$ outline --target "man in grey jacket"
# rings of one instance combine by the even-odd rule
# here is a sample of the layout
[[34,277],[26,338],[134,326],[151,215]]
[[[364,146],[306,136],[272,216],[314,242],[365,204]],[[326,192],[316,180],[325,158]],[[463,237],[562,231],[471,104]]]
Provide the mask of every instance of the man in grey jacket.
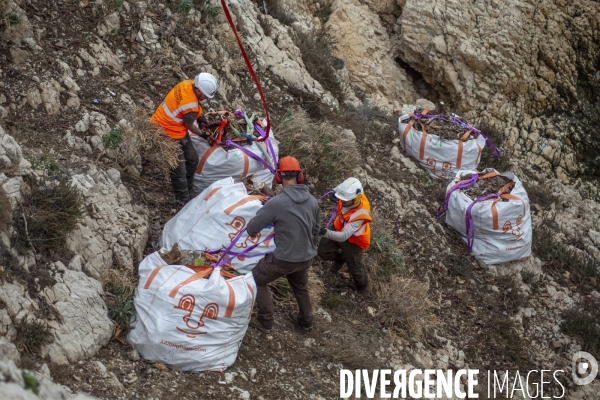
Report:
[[281,159],[274,180],[283,185],[283,193],[270,199],[247,224],[247,231],[250,236],[255,236],[268,225],[274,226],[276,248],[273,254],[266,255],[252,271],[257,287],[256,303],[258,308],[257,318],[251,320],[250,325],[264,333],[270,333],[273,326],[273,301],[267,285],[285,275],[294,293],[300,312],[296,314],[290,311],[288,315],[293,322],[305,331],[310,331],[313,326],[312,308],[307,287],[309,266],[317,253],[313,240],[319,230],[320,219],[317,201],[309,192],[307,186],[303,184],[304,178],[299,162],[293,157],[288,156]]

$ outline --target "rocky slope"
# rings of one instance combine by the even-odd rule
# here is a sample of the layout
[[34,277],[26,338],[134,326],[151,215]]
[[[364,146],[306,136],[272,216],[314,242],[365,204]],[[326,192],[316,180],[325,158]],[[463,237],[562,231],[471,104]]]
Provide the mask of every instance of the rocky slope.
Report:
[[[485,165],[509,168],[532,187],[551,187],[552,197],[547,201],[532,199],[534,230],[553,220],[555,241],[600,262],[600,211],[597,180],[598,168],[597,126],[599,111],[598,68],[599,3],[590,0],[492,3],[351,0],[259,2],[232,0],[228,3],[267,96],[275,123],[297,105],[350,131],[362,160],[353,172],[364,183],[375,210],[399,244],[409,274],[425,284],[439,323],[433,337],[416,339],[384,324],[385,305],[373,300],[358,300],[317,264],[316,271],[335,301],[320,309],[316,331],[304,337],[283,321],[267,340],[250,330],[235,367],[221,379],[208,373],[194,375],[162,370],[149,364],[116,339],[109,343],[115,329],[107,314],[106,297],[102,283],[113,270],[134,272],[138,262],[173,211],[167,178],[146,162],[124,165],[122,150],[104,149],[103,135],[132,121],[137,106],[151,112],[173,85],[203,70],[215,74],[221,83],[218,95],[207,108],[263,110],[224,15],[214,2],[194,0],[188,13],[176,1],[21,1],[1,2],[20,22],[0,34],[0,181],[13,222],[0,230],[3,253],[0,286],[0,332],[4,338],[0,369],[0,390],[20,390],[25,384],[14,364],[36,371],[37,379],[51,378],[73,389],[104,398],[188,396],[192,392],[212,398],[332,398],[338,395],[339,368],[493,368],[502,369],[565,368],[570,376],[570,356],[582,347],[581,339],[566,331],[564,313],[581,301],[598,301],[597,283],[574,281],[575,272],[548,270],[546,255],[538,251],[528,260],[483,269],[469,257],[462,242],[435,216],[444,186],[428,180],[399,148],[395,121],[403,106],[422,98],[442,100],[475,124],[485,124],[497,132],[506,154],[504,164]],[[45,153],[59,162],[62,174],[83,194],[83,214],[65,243],[69,255],[44,259],[30,250],[16,250],[17,222],[32,182],[53,177],[41,159]],[[333,65],[342,89],[336,92],[319,76],[309,74],[315,59],[304,53],[297,36],[324,28],[338,44]],[[23,321],[46,323],[49,331],[38,354],[16,353],[17,329]],[[569,388],[570,398],[591,398],[597,387]],[[64,398],[70,390],[46,386],[47,393],[46,398]],[[320,182],[308,179],[315,191],[325,189]],[[278,320],[290,302],[278,304]],[[374,105],[390,114],[375,114]]]

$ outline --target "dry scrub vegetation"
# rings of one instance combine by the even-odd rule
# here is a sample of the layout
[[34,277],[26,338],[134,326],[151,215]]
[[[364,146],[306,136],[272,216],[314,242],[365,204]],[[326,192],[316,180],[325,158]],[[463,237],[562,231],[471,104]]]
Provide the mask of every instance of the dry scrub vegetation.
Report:
[[84,198],[80,191],[64,178],[60,177],[56,180],[48,180],[38,181],[33,178],[28,180],[27,184],[29,188],[23,196],[23,202],[17,209],[14,218],[16,225],[15,245],[20,249],[29,248],[36,253],[46,253],[59,252],[63,249],[68,235],[76,226],[79,219],[83,213]]
[[150,121],[150,115],[144,110],[138,107],[135,112],[131,120],[130,124],[123,129],[123,141],[119,148],[121,156],[121,162],[124,166],[133,165],[140,165],[142,160],[147,161],[157,166],[167,174],[171,168],[177,166],[180,149],[179,143],[171,139],[165,135],[163,129]]
[[296,157],[299,161],[309,182],[320,187],[335,184],[346,178],[348,173],[354,169],[358,162],[358,154],[355,142],[344,135],[341,128],[336,127],[326,122],[316,123],[311,120],[303,109],[289,110],[277,129],[278,134],[280,157],[288,155]]
[[434,304],[429,295],[429,285],[409,275],[406,267],[404,258],[396,241],[391,234],[391,230],[386,224],[386,217],[379,212],[373,211],[372,234],[371,245],[366,256],[366,265],[371,283],[373,297],[378,306],[377,314],[383,325],[393,329],[399,334],[407,338],[416,339],[424,339],[442,324],[434,313]]
[[132,270],[120,270],[112,268],[102,278],[103,285],[105,293],[109,317],[114,323],[116,327],[114,337],[119,338],[122,334],[127,333],[129,325],[130,319],[134,312],[133,300],[137,283]]
[[21,22],[20,18],[12,8],[10,8],[8,0],[0,0],[0,33],[4,32],[9,31],[20,24]]

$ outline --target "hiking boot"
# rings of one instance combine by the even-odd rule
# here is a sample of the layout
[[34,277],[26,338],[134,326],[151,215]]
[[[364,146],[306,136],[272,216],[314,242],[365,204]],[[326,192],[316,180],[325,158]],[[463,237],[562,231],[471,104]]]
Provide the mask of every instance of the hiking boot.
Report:
[[336,273],[344,266],[345,262],[343,261],[332,261],[331,266],[330,264],[329,271],[332,273]]
[[365,286],[361,288],[357,288],[357,293],[362,296],[367,296],[371,293],[369,291],[368,286]]
[[258,330],[263,333],[268,334],[270,334],[272,330],[272,328],[268,328],[264,326],[263,325],[260,321],[253,317],[249,323],[249,327],[250,326]]
[[290,311],[288,314],[288,316],[296,326],[303,330],[304,332],[308,332],[312,330],[313,329],[313,325],[307,326],[302,325],[298,319],[298,318],[297,314]]

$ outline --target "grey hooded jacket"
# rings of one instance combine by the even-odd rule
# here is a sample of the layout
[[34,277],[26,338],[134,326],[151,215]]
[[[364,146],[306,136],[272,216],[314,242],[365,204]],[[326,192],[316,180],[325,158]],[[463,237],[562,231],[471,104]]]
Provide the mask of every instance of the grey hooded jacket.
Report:
[[247,231],[249,235],[255,235],[267,226],[271,225],[274,227],[276,248],[274,252],[274,257],[279,260],[289,262],[303,262],[311,259],[316,256],[317,252],[314,245],[313,239],[318,232],[320,224],[319,208],[316,199],[310,194],[306,185],[298,184],[288,186],[283,188],[283,193],[270,199],[257,213],[247,225]]

